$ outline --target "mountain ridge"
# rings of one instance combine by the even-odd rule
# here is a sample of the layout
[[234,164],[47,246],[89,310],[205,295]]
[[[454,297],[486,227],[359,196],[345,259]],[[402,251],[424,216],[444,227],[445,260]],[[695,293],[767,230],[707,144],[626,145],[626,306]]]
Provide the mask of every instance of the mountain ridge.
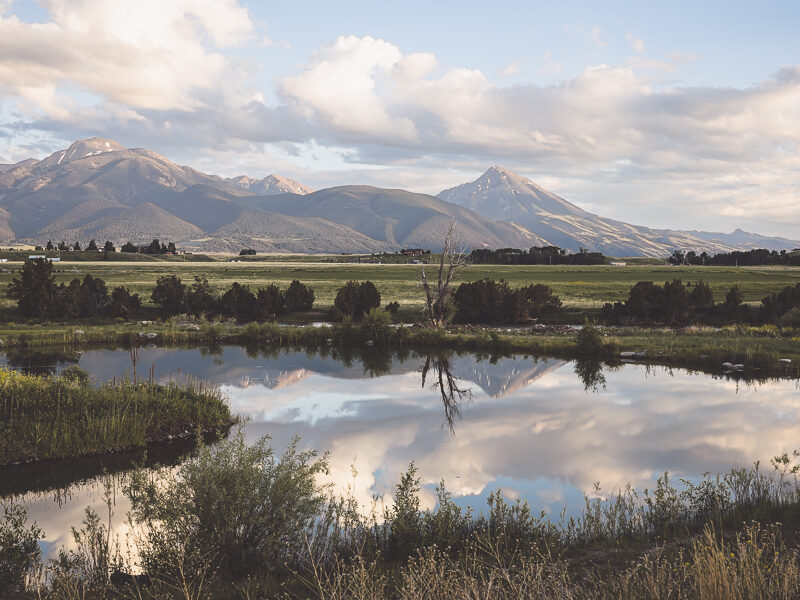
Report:
[[83,243],[92,238],[144,243],[155,237],[165,237],[186,247],[201,250],[237,251],[243,247],[275,252],[368,252],[395,251],[401,246],[413,245],[435,250],[442,245],[442,233],[451,219],[456,219],[459,236],[472,247],[499,247],[507,245],[533,245],[545,241],[513,224],[493,222],[471,211],[428,195],[360,186],[346,186],[315,192],[300,183],[273,174],[261,180],[244,176],[227,180],[173,162],[147,148],[126,149],[112,140],[92,138],[77,141],[39,161],[22,161],[0,172],[0,241],[42,244],[49,239],[75,239]]
[[31,159],[0,166],[0,242],[45,243],[48,239],[86,241],[92,238],[145,243],[157,236],[197,250],[236,251],[244,246],[267,252],[370,252],[395,251],[403,246],[439,250],[445,229],[455,219],[457,236],[466,249],[556,245],[576,252],[581,246],[613,256],[667,256],[675,249],[717,252],[777,244],[800,247],[800,242],[745,232],[739,229],[731,233],[662,230],[629,224],[589,213],[528,179],[495,164],[476,180],[432,195],[363,185],[344,185],[315,191],[301,183],[275,174],[259,179],[244,175],[227,179],[178,164],[147,148],[127,148],[103,137],[77,141],[41,160]]
[[613,256],[668,256],[674,249],[704,251],[713,253],[767,246],[771,249],[780,249],[790,245],[800,245],[798,241],[741,232],[729,234],[708,232],[658,229],[628,223],[593,214],[550,192],[529,179],[496,165],[491,167],[475,180],[444,190],[436,195],[441,199],[467,207],[488,218],[515,222],[557,246],[573,251],[583,248]]

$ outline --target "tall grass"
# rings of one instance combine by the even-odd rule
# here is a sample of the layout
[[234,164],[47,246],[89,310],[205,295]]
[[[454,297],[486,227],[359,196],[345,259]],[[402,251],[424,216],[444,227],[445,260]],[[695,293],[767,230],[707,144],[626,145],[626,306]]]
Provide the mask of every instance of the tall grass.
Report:
[[195,385],[159,385],[152,383],[115,382],[93,387],[74,378],[27,375],[4,368],[0,370],[0,465],[18,462],[83,456],[144,446],[147,442],[186,435],[198,430],[222,428],[230,423],[231,415],[226,402],[217,390]]
[[[396,485],[393,501],[383,510],[362,511],[351,496],[332,497],[316,479],[326,468],[326,458],[291,447],[280,457],[275,456],[266,439],[253,446],[245,445],[241,434],[201,451],[175,473],[138,473],[125,490],[134,505],[130,518],[140,562],[131,564],[110,541],[109,529],[89,510],[81,527],[73,531],[77,549],[62,554],[26,584],[30,597],[65,598],[217,598],[414,599],[619,598],[638,599],[797,598],[800,593],[800,481],[795,463],[798,453],[773,458],[772,469],[739,469],[675,486],[665,474],[653,490],[622,489],[607,495],[596,489],[577,518],[553,518],[533,513],[524,502],[508,503],[498,492],[490,495],[487,510],[478,514],[457,507],[442,483],[435,510],[419,510],[420,481],[413,463]],[[0,525],[0,538],[27,545],[39,530],[26,527],[17,508]],[[9,553],[17,575],[35,572],[36,553]]]

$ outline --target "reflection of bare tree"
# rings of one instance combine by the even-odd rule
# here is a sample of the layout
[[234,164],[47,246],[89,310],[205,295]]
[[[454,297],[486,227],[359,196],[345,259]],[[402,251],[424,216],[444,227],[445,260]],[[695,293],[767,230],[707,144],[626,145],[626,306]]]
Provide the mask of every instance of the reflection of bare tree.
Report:
[[422,387],[424,388],[429,370],[433,368],[436,379],[433,384],[434,389],[439,389],[442,399],[446,421],[451,433],[455,433],[455,421],[461,418],[460,404],[464,401],[469,401],[472,397],[471,388],[460,388],[455,377],[451,374],[449,358],[443,356],[433,357],[428,355],[422,370]]

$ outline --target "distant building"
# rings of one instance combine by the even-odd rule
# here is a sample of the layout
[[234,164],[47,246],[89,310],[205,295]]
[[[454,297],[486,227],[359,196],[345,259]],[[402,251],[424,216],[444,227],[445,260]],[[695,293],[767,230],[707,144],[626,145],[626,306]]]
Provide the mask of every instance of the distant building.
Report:
[[29,255],[27,260],[44,259],[48,260],[51,262],[60,262],[60,258],[54,257],[48,257],[45,255]]
[[610,262],[610,265],[617,266],[626,266],[627,264],[626,262],[620,261],[614,261]]
[[421,256],[425,253],[423,249],[415,248],[409,248],[407,249],[403,249],[401,250],[401,254],[405,256]]

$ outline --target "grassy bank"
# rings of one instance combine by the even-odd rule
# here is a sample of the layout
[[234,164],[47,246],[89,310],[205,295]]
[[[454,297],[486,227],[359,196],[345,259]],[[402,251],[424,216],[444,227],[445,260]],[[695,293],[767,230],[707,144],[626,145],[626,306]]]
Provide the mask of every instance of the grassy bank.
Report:
[[[600,346],[594,353],[578,346],[576,329],[562,326],[541,326],[500,329],[464,326],[440,330],[421,327],[392,327],[387,320],[334,324],[328,327],[280,326],[271,323],[240,325],[229,322],[194,321],[176,318],[168,321],[143,324],[111,323],[99,326],[84,326],[51,324],[46,326],[10,325],[0,326],[0,339],[9,362],[16,367],[27,368],[31,355],[73,351],[95,347],[115,347],[126,348],[153,343],[163,346],[188,346],[211,347],[226,345],[246,346],[260,353],[283,347],[326,352],[333,348],[355,355],[367,348],[370,363],[378,365],[395,350],[490,352],[496,354],[523,354],[571,359],[591,358],[618,365],[621,352],[644,352],[647,362],[719,372],[723,362],[746,364],[746,375],[799,375],[800,371],[800,331],[767,326],[686,327],[678,328],[602,327]],[[789,359],[791,363],[781,363],[778,359]]]
[[190,435],[197,430],[222,429],[231,423],[231,415],[227,405],[217,391],[200,387],[125,382],[108,383],[96,388],[66,374],[60,377],[26,375],[3,368],[0,372],[0,465],[31,461],[85,456],[142,447],[149,442]]
[[26,521],[23,508],[6,505],[0,517],[0,539],[6,540],[5,552],[0,551],[0,581],[23,598],[259,598],[370,599],[561,599],[664,598],[708,600],[722,598],[797,598],[800,582],[800,481],[795,463],[798,453],[774,457],[769,468],[746,468],[675,485],[665,473],[653,490],[594,491],[578,517],[537,515],[524,503],[507,501],[500,492],[493,493],[480,513],[456,506],[442,481],[435,509],[420,511],[420,482],[413,462],[383,504],[361,508],[351,496],[335,497],[317,479],[327,468],[327,457],[292,445],[280,456],[275,455],[266,438],[251,446],[238,434],[212,447],[205,447],[175,471],[136,473],[124,489],[131,502],[130,522],[136,527],[136,561],[120,553],[99,517],[88,510],[83,525],[73,530],[76,544],[49,565],[41,565],[35,543],[42,533]]

